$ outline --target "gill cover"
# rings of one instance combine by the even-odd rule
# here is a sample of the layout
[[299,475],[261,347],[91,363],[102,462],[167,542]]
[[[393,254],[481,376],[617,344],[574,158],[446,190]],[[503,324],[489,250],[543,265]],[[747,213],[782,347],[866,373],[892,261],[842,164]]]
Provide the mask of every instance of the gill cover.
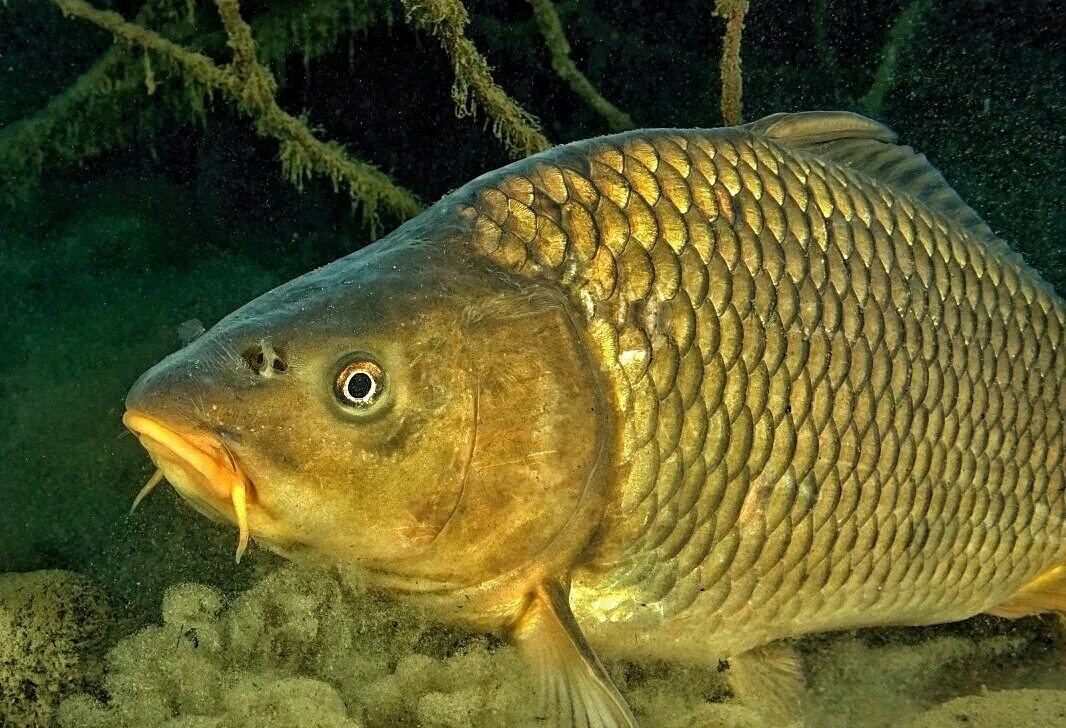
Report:
[[[599,379],[565,301],[553,290],[525,284],[488,298],[480,298],[467,307],[460,333],[469,370],[473,407],[467,467],[451,515],[430,546],[401,563],[392,563],[394,584],[421,575],[481,592],[503,590],[509,593],[501,601],[513,605],[529,591],[540,574],[564,574],[596,529],[605,505],[610,420]],[[495,615],[474,616],[497,625],[508,608]]]

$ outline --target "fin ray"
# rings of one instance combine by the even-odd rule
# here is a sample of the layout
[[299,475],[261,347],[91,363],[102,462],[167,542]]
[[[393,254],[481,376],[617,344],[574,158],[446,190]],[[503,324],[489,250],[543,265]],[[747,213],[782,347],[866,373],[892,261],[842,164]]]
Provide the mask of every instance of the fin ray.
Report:
[[1066,616],[1066,564],[1060,564],[1040,574],[1003,602],[988,610],[989,614],[1002,617],[1013,618],[1048,612],[1054,612]]
[[537,673],[537,681],[541,688],[541,699],[547,711],[558,720],[558,724],[567,728],[636,728],[636,721],[627,705],[584,637],[570,609],[566,593],[558,583],[548,583],[538,587],[512,634],[513,641]]
[[855,113],[840,110],[775,114],[744,126],[751,131],[785,145],[852,168],[915,198],[929,207],[954,220],[976,239],[1006,254],[1014,253],[992,231],[974,210],[968,206],[924,155],[907,146],[897,144],[897,135],[883,124]]
[[784,643],[776,642],[753,649],[729,659],[728,681],[735,697],[762,713],[775,724],[787,725],[800,719],[802,699],[806,688],[802,660],[794,648]]

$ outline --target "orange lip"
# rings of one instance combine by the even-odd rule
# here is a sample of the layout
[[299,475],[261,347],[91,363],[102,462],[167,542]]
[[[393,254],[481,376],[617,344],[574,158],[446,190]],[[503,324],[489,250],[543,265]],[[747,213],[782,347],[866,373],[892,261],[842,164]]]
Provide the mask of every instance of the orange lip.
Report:
[[[247,510],[250,482],[234,461],[227,448],[215,437],[199,433],[180,433],[146,415],[128,410],[123,417],[123,424],[136,435],[164,476],[180,494],[200,510],[201,504],[226,515],[226,503],[232,506],[232,519],[237,523],[240,533],[237,552],[237,562],[247,547],[249,536]],[[154,478],[144,490],[150,489],[158,479]],[[143,497],[144,491],[137,498]]]

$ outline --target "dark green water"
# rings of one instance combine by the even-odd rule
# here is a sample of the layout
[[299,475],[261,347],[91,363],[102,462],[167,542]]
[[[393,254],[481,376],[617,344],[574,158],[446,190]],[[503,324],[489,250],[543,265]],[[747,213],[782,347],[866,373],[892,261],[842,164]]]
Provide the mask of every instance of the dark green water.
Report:
[[[156,674],[163,635],[186,645],[188,621],[209,633],[227,619],[254,634],[255,599],[209,620],[189,604],[238,594],[281,565],[279,560],[255,548],[239,566],[232,563],[233,531],[204,521],[162,488],[131,518],[128,503],[152,470],[140,447],[120,426],[124,394],[137,375],[179,345],[175,327],[191,318],[210,324],[254,295],[366,244],[401,221],[386,211],[372,231],[346,194],[315,178],[300,193],[280,175],[277,142],[257,135],[253,124],[220,94],[201,108],[173,65],[150,53],[153,84],[146,83],[144,51],[123,45],[90,94],[70,92],[113,45],[111,36],[38,0],[0,2],[0,282],[0,573],[63,568],[86,576],[111,604],[97,654],[145,624],[158,624],[165,589],[190,580],[222,591],[175,596],[176,623],[110,663],[115,675]],[[832,108],[870,111],[937,164],[967,202],[1060,291],[1066,291],[1066,10],[1054,2],[816,0],[796,3],[753,1],[743,41],[745,119],[778,111]],[[409,25],[398,2],[288,1],[243,6],[281,88],[277,101],[429,203],[467,180],[513,159],[481,112],[472,120],[455,114],[452,65],[434,37]],[[164,714],[178,725],[234,725],[243,700],[276,706],[265,718],[277,725],[312,724],[294,696],[318,695],[313,704],[345,701],[321,725],[449,725],[508,724],[507,712],[487,717],[468,708],[489,698],[522,708],[521,690],[508,696],[483,686],[524,679],[506,649],[496,665],[480,643],[422,637],[419,626],[406,625],[407,646],[440,663],[395,670],[405,652],[379,644],[392,627],[375,616],[364,633],[338,616],[302,633],[299,596],[314,589],[283,583],[276,651],[224,650],[203,659],[234,686],[225,718],[197,723],[190,716],[222,716],[221,698],[160,691],[161,713],[72,712],[67,721],[150,725]],[[812,669],[811,725],[902,725],[949,699],[988,689],[1065,689],[1057,632],[1051,620],[981,620],[947,628],[866,633],[804,643]],[[601,92],[642,126],[719,126],[717,64],[723,25],[708,0],[570,2],[556,4],[578,67]],[[608,124],[558,78],[526,2],[470,2],[469,36],[487,58],[501,87],[540,120],[544,134],[555,144],[609,132]],[[708,676],[620,666],[649,725],[754,724],[749,715],[702,705],[725,690]],[[225,63],[229,58],[213,3],[165,1],[107,5]],[[1004,714],[1016,725],[1066,724],[1066,699],[1016,694],[972,711],[972,722]],[[97,700],[124,694],[102,677],[99,657],[64,691],[88,689]],[[317,681],[257,689],[239,670],[252,663],[260,673]],[[361,672],[343,666],[343,646],[365,640]],[[0,681],[0,726],[27,720],[6,708]],[[955,725],[947,711],[919,725]],[[462,683],[464,671],[478,676],[478,693]],[[334,605],[320,594],[307,609]],[[914,13],[913,27],[898,23],[902,13]],[[892,79],[876,87],[880,68]],[[1031,706],[1053,706],[1025,718]],[[174,674],[196,673],[183,662]]]

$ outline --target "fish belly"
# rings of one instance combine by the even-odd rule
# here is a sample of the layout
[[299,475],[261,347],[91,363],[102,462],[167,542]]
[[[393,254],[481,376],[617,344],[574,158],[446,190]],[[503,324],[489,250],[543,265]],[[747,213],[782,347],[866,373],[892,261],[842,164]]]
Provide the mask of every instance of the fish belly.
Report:
[[617,409],[616,478],[605,520],[589,560],[575,571],[571,601],[592,642],[615,652],[674,658],[733,654],[780,637],[827,629],[954,620],[993,608],[1066,557],[1066,512],[1063,414],[1066,409],[1066,318],[1062,301],[1006,247],[977,239],[943,212],[859,172],[736,130],[709,132],[647,132],[602,140],[517,168],[479,189],[469,202],[476,246],[502,266],[564,286],[586,326]]

